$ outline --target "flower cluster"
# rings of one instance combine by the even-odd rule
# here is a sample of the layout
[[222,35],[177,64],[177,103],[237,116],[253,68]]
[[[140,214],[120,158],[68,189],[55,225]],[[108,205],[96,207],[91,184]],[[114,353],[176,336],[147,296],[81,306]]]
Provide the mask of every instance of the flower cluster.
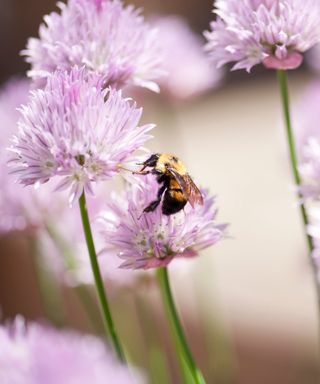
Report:
[[5,85],[0,94],[0,119],[1,123],[0,152],[0,181],[1,185],[0,200],[0,231],[2,233],[14,230],[37,229],[43,227],[45,220],[49,217],[59,217],[66,206],[63,199],[56,198],[52,203],[50,187],[44,188],[39,191],[32,188],[25,189],[20,185],[16,183],[14,175],[11,175],[7,164],[8,158],[8,153],[6,150],[10,144],[10,138],[17,130],[17,123],[19,116],[17,109],[21,104],[27,101],[29,90],[29,81],[22,79],[12,79]]
[[214,64],[219,67],[229,62],[235,62],[233,69],[245,69],[249,71],[256,64],[263,63],[267,68],[284,69],[295,69],[301,64],[303,58],[302,53],[306,51],[320,41],[320,4],[318,0],[216,0],[214,12],[217,16],[216,20],[212,22],[210,31],[206,31],[205,35],[208,41],[206,48]]
[[104,79],[104,84],[108,86],[122,87],[127,84],[142,86],[158,92],[157,80],[163,73],[161,66],[161,56],[157,40],[157,31],[149,27],[145,22],[139,11],[130,6],[124,7],[121,0],[69,0],[67,4],[58,3],[61,13],[54,12],[44,18],[45,23],[40,26],[39,37],[29,39],[27,46],[23,53],[32,67],[29,75],[40,84],[44,84],[44,79],[57,69],[62,70],[68,70],[75,65],[80,67],[85,65],[88,70],[102,75]]
[[0,383],[5,384],[75,384],[91,383],[96,384],[102,384],[107,382],[121,384],[135,384],[144,382],[140,375],[135,375],[119,363],[115,359],[100,340],[92,336],[83,336],[74,332],[60,331],[34,323],[26,325],[23,319],[18,317],[12,325],[0,326],[0,342],[1,346],[0,363]]
[[61,177],[57,189],[65,189],[71,187],[71,202],[79,197],[83,190],[92,192],[92,183],[112,177],[119,171],[119,165],[126,160],[135,150],[139,149],[150,136],[148,132],[152,129],[153,125],[138,126],[142,111],[130,100],[122,97],[121,91],[102,88],[101,77],[96,74],[89,74],[83,69],[75,67],[70,72],[58,71],[51,75],[44,90],[39,89],[32,92],[29,103],[21,108],[21,118],[19,122],[19,133],[15,136],[11,150],[13,154],[11,161],[13,172],[19,176],[19,182],[25,185],[44,183],[56,176]]
[[216,211],[214,207],[214,199],[209,197],[206,191],[203,191],[204,205],[196,205],[193,209],[188,203],[184,210],[174,215],[166,216],[162,214],[160,205],[154,212],[142,214],[144,209],[157,195],[159,185],[153,176],[145,176],[142,185],[137,184],[129,185],[124,196],[114,195],[110,203],[108,203],[105,212],[101,214],[100,220],[101,224],[101,233],[105,238],[107,246],[104,250],[117,252],[118,256],[124,260],[120,267],[122,268],[145,269],[166,266],[176,257],[192,257],[197,255],[200,250],[214,244],[224,237],[226,225],[215,223]]
[[200,36],[193,32],[184,19],[178,16],[167,16],[155,19],[154,25],[159,29],[159,43],[161,46],[163,54],[163,67],[167,75],[162,77],[159,82],[161,90],[167,96],[175,100],[184,100],[189,99],[207,91],[212,88],[216,87],[220,84],[222,76],[222,71],[214,68],[208,61],[203,48],[203,42]]

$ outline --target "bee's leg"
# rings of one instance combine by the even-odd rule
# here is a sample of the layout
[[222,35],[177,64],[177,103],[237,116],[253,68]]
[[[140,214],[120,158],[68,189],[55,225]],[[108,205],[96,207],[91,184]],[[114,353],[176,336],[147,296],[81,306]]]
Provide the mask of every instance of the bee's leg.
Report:
[[139,171],[132,171],[132,174],[146,175],[150,173],[152,171],[144,171],[144,168],[143,168]]
[[160,204],[161,200],[162,199],[158,199],[158,200],[153,201],[145,208],[144,208],[143,212],[153,212],[157,207]]
[[157,208],[161,201],[162,196],[166,189],[167,188],[166,185],[163,185],[158,191],[157,196],[157,200],[152,201],[143,211],[144,212],[152,212]]

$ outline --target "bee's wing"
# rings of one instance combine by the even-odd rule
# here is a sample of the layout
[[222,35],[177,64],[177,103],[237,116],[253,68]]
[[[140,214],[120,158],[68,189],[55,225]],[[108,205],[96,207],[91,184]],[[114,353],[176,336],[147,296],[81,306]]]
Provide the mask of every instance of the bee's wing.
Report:
[[168,170],[179,184],[183,192],[186,196],[192,207],[196,204],[204,205],[203,204],[203,197],[201,192],[188,174],[181,175],[175,170],[171,168],[168,169]]

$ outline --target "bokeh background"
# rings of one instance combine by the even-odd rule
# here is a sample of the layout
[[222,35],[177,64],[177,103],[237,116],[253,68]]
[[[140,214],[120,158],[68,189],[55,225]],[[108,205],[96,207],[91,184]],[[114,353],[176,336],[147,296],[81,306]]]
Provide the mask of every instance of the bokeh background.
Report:
[[[150,145],[151,150],[163,152],[172,151],[184,160],[195,179],[216,195],[219,207],[219,221],[230,223],[230,237],[182,266],[172,264],[172,278],[179,307],[192,349],[210,384],[313,384],[320,383],[317,310],[312,278],[289,166],[278,91],[275,74],[260,67],[253,69],[252,73],[226,71],[220,87],[193,100],[178,103],[168,99],[154,97],[144,104],[145,120],[157,123],[155,138]],[[167,352],[162,371],[158,366],[151,368],[150,382],[157,384],[180,382],[157,291],[151,283],[139,288],[139,292],[118,292],[112,303],[120,326],[120,333],[130,341],[128,348],[133,353],[133,361],[143,368],[150,370],[152,359],[159,361],[157,343]],[[30,253],[30,248],[24,234],[14,233],[0,238],[0,304],[3,321],[19,313],[30,319],[44,319],[47,315],[37,283],[37,272]],[[55,0],[0,0],[0,82],[2,86],[12,76],[23,75],[28,68],[19,54],[29,36],[36,36],[43,15],[55,9]],[[131,1],[143,8],[146,15],[165,14],[177,14],[185,17],[195,32],[200,34],[207,28],[211,18],[212,0],[181,0]],[[58,287],[63,297],[66,325],[87,332],[93,331],[73,290],[66,287]],[[291,95],[293,106],[298,105],[308,85],[316,75],[305,66],[289,75]]]

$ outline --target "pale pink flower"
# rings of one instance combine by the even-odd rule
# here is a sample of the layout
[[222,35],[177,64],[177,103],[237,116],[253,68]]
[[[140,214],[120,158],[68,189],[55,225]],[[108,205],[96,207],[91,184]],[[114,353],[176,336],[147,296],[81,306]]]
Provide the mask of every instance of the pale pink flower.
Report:
[[22,317],[17,317],[12,325],[0,326],[0,343],[1,347],[0,356],[0,380],[1,384],[99,384],[111,383],[122,384],[140,384],[145,382],[141,376],[119,363],[107,349],[101,340],[95,337],[87,335],[80,335],[73,331],[59,331],[52,328],[35,323],[26,324]]
[[163,54],[163,67],[167,75],[162,77],[159,82],[162,93],[163,92],[174,100],[184,100],[192,98],[220,85],[222,76],[222,71],[215,68],[208,62],[206,55],[203,49],[203,39],[194,32],[192,30],[187,23],[182,17],[170,15],[172,16],[160,17],[155,20],[154,25],[159,29],[159,43],[161,46]]
[[156,198],[159,187],[154,176],[142,176],[143,189],[137,184],[128,185],[125,195],[114,195],[107,204],[106,210],[100,216],[101,228],[101,233],[105,240],[105,251],[117,253],[122,261],[121,268],[145,269],[166,266],[176,257],[192,257],[198,255],[199,251],[216,243],[224,237],[226,224],[216,224],[216,210],[214,206],[214,199],[208,196],[207,192],[203,191],[204,205],[197,205],[193,208],[188,203],[182,212],[168,216],[162,214],[161,203],[154,212],[143,213],[144,208]]
[[214,64],[218,67],[230,62],[235,62],[233,69],[245,69],[249,72],[253,66],[262,63],[268,68],[279,69],[293,69],[299,67],[303,59],[303,53],[320,41],[320,2],[316,0],[216,0],[214,12],[217,16],[216,20],[211,22],[210,30],[204,33],[208,41],[206,48]]
[[141,148],[145,141],[150,138],[149,132],[154,125],[138,126],[142,112],[132,100],[123,98],[121,92],[111,89],[103,89],[100,76],[75,67],[70,72],[58,71],[49,76],[46,88],[32,91],[29,103],[20,109],[19,133],[13,139],[11,164],[19,182],[24,185],[41,184],[55,178],[59,180],[57,189],[70,189],[70,201],[78,199],[83,190],[92,192],[93,184],[98,181],[110,179],[119,172],[119,167],[132,156],[133,152]]
[[29,39],[27,47],[23,52],[31,66],[31,70],[28,74],[35,80],[43,84],[45,78],[57,69],[62,70],[68,70],[75,65],[80,67],[84,65],[88,70],[101,74],[104,78],[104,84],[108,86],[122,87],[127,84],[145,87],[158,92],[157,79],[162,75],[160,50],[158,44],[157,31],[149,27],[145,22],[139,11],[132,6],[124,6],[121,0],[69,0],[66,4],[58,2],[60,13],[54,12],[44,17],[44,21],[39,30],[39,38],[33,38]]
[[9,81],[3,88],[0,93],[0,181],[1,185],[0,196],[0,232],[2,233],[14,230],[35,230],[44,226],[46,220],[61,217],[62,212],[67,208],[67,204],[61,199],[57,198],[52,201],[50,190],[53,188],[49,185],[39,191],[32,188],[27,189],[15,182],[15,177],[11,174],[7,163],[9,158],[8,153],[6,150],[9,146],[12,135],[18,132],[17,122],[19,117],[17,109],[21,103],[26,103],[28,98],[29,88],[29,80],[16,78]]

